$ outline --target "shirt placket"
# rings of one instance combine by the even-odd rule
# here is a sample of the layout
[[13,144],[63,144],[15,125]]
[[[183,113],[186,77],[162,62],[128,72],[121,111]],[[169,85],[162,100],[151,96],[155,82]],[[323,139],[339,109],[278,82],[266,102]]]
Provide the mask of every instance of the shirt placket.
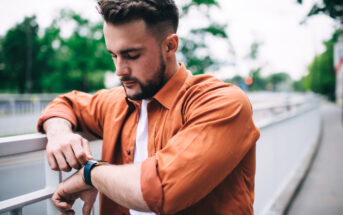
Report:
[[121,137],[123,154],[124,159],[124,163],[132,163],[133,161],[134,150],[136,138],[137,127],[139,119],[140,105],[137,101],[132,104],[136,107],[135,108],[134,110],[128,118],[124,126]]

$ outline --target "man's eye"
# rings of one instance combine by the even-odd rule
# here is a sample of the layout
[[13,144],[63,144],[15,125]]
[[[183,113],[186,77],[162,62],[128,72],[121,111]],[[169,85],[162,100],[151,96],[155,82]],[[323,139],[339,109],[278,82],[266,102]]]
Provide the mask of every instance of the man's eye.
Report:
[[112,58],[115,59],[117,58],[117,55],[112,55]]
[[136,54],[138,55],[127,55],[127,59],[134,60],[138,59],[140,56],[140,54]]

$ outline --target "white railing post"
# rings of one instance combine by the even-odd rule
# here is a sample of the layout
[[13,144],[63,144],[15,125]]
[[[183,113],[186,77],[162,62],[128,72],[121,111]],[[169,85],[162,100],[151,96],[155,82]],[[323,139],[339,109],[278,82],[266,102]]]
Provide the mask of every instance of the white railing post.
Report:
[[9,215],[22,215],[22,208],[19,208],[15,209],[9,212]]
[[9,101],[9,102],[11,109],[11,114],[14,115],[16,114],[16,110],[15,99],[13,98],[12,97]]
[[[51,188],[56,189],[62,179],[62,175],[61,172],[51,170],[49,164],[48,165],[48,160],[46,155],[46,153],[44,157],[45,167],[45,172],[46,188],[50,187]],[[59,212],[53,204],[51,200],[52,199],[48,199],[47,204],[47,215],[55,215],[59,214]]]

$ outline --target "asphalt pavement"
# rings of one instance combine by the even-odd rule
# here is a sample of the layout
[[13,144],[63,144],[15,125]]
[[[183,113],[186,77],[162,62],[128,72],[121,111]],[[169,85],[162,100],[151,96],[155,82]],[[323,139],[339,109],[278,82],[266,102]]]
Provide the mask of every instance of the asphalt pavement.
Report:
[[322,140],[319,146],[318,152],[309,171],[309,172],[288,210],[287,215],[343,215],[343,136],[342,113],[342,109],[336,105],[328,103],[323,103],[321,109],[323,128]]

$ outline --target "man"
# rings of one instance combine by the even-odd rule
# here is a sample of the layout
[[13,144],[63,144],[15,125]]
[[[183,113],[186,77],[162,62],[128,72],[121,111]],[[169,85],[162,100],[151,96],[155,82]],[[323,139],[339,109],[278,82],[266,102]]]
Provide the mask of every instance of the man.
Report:
[[[256,142],[260,133],[253,123],[251,106],[247,98],[239,88],[225,83],[209,75],[192,76],[182,63],[177,63],[175,55],[178,48],[178,38],[176,34],[178,23],[178,11],[173,0],[100,0],[99,9],[105,21],[103,29],[107,48],[113,58],[117,73],[123,86],[108,90],[101,90],[94,95],[76,91],[57,97],[44,111],[38,123],[39,131],[48,133],[47,154],[51,169],[67,171],[73,168],[81,169],[68,179],[60,184],[52,198],[54,204],[64,214],[73,214],[72,205],[77,198],[84,200],[83,213],[88,215],[98,192],[100,192],[100,214],[139,214],[145,212],[151,212],[159,214],[253,214],[255,159]],[[73,132],[77,130],[88,132],[103,139],[102,159],[109,164],[93,161],[87,140]]]

